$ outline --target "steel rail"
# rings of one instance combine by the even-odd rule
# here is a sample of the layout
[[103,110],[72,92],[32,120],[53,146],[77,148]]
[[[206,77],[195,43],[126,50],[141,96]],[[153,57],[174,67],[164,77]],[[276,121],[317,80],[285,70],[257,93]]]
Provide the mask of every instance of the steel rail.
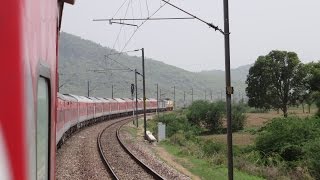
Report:
[[[120,179],[115,172],[112,167],[110,163],[104,153],[102,148],[101,141],[103,133],[109,128],[113,125],[120,123],[124,121],[130,121],[131,122],[132,117],[126,117],[128,118],[123,118],[122,120],[115,122],[114,122],[110,124],[100,132],[97,138],[97,144],[99,153],[102,160],[106,168],[110,173],[111,174],[113,179],[118,180]],[[122,127],[124,125],[128,123],[129,122],[124,122],[126,123],[121,124],[119,128],[117,129],[116,134],[117,139],[120,145],[127,154],[141,167],[149,174],[155,179],[159,180],[163,180],[166,178],[164,178],[156,172],[156,171],[149,167],[141,161],[126,147],[122,141],[119,136],[119,131]],[[142,115],[138,115],[141,117],[142,117]]]
[[166,178],[164,178],[160,175],[154,170],[150,167],[144,163],[137,157],[125,146],[123,142],[120,138],[119,132],[122,127],[123,126],[127,123],[122,124],[117,130],[116,133],[117,134],[117,138],[121,146],[127,153],[128,154],[131,156],[134,161],[136,161],[136,163],[140,165],[145,171],[154,177],[154,179],[160,180],[164,180]]

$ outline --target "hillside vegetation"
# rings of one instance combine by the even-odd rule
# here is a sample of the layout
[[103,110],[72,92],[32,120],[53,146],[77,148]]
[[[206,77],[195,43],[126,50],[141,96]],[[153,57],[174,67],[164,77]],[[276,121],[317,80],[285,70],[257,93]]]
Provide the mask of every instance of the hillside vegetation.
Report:
[[[104,58],[106,54],[114,54],[118,52],[111,49],[73,35],[62,32],[60,37],[59,56],[59,75],[60,92],[65,93],[70,93],[82,95],[87,95],[87,82],[90,81],[90,96],[96,96],[111,97],[111,91],[112,83],[114,86],[114,97],[130,97],[130,84],[134,82],[134,72],[111,70],[109,69],[123,69],[128,67],[132,69],[136,69],[141,73],[141,61],[140,52],[130,53],[130,55],[125,53],[120,55],[118,59],[116,54],[108,57],[118,60],[116,61]],[[177,106],[183,106],[183,100],[184,90],[186,93],[186,105],[191,104],[191,87],[194,91],[194,100],[201,99],[205,99],[205,91],[207,91],[207,99],[211,99],[211,90],[214,99],[224,98],[224,71],[217,70],[200,72],[196,73],[166,64],[160,61],[154,60],[146,57],[146,89],[147,97],[156,97],[156,82],[161,90],[162,98],[168,98],[173,99],[173,86],[176,86],[176,96]],[[237,69],[232,70],[233,85],[235,89],[235,99],[241,98],[245,91],[245,80],[250,66],[244,66]],[[142,78],[138,75],[139,97],[142,97]],[[91,70],[105,70],[105,72],[95,73]],[[147,49],[146,56],[148,56]]]

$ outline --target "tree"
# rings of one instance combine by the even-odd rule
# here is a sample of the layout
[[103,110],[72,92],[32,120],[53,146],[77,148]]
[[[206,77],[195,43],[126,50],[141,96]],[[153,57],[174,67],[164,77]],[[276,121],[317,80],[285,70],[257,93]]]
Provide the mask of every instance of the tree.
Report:
[[298,100],[299,95],[300,95],[304,85],[303,84],[306,74],[304,70],[304,65],[300,61],[296,53],[292,52],[273,50],[267,56],[259,56],[253,67],[250,68],[247,78],[246,82],[248,86],[246,89],[247,96],[249,97],[248,105],[252,107],[269,109],[273,108],[276,109],[280,109],[283,111],[284,117],[287,117],[288,106]]
[[315,102],[318,108],[318,115],[320,115],[320,75],[320,61],[316,62],[313,62],[306,64],[308,74],[306,83],[305,83],[308,90],[307,99],[306,99],[309,106],[309,113],[310,111],[310,105]]

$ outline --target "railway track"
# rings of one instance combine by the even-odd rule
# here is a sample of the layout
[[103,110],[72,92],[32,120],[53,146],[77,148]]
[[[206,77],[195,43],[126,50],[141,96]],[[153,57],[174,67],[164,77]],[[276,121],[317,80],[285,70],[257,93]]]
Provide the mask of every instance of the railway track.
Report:
[[99,135],[97,141],[98,146],[101,158],[106,166],[113,176],[114,179],[164,179],[164,178],[147,165],[138,159],[124,144],[121,140],[119,136],[119,131],[122,126],[127,123],[132,119],[128,118],[120,122],[115,122],[107,126]]

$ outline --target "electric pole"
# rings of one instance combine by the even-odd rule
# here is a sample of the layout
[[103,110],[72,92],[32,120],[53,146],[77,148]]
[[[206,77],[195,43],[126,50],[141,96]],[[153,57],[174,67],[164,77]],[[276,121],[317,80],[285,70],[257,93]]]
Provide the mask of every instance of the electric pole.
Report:
[[159,111],[158,113],[159,109],[159,99],[158,94],[159,96],[158,89],[158,83],[156,84],[157,90],[157,108],[156,113],[159,119]]
[[212,89],[210,92],[211,99],[211,103],[213,99],[212,98]]
[[137,71],[135,68],[135,88],[136,100],[135,104],[137,105],[135,107],[136,111],[135,116],[136,114],[136,125],[138,128],[138,104],[137,95],[138,97],[137,92],[138,89],[137,84]]
[[113,87],[113,83],[112,86],[112,100],[114,98]]
[[134,121],[135,114],[134,101],[134,97],[135,85],[133,84],[132,83],[130,88],[131,88],[132,105],[132,109],[133,111],[132,113],[133,117],[132,115],[133,122],[133,126],[135,123],[135,119]]
[[229,21],[229,9],[228,0],[224,0],[223,2],[224,10],[224,29],[225,49],[225,65],[226,89],[227,119],[227,142],[228,146],[227,150],[228,158],[228,176],[229,180],[233,180],[233,160],[232,139],[232,131],[231,102],[231,97],[233,93],[233,87],[231,86],[230,59],[230,42]]
[[140,49],[142,50],[142,63],[143,79],[143,100],[144,116],[144,138],[147,139],[146,130],[146,102],[145,87],[145,70],[144,55],[144,48]]

